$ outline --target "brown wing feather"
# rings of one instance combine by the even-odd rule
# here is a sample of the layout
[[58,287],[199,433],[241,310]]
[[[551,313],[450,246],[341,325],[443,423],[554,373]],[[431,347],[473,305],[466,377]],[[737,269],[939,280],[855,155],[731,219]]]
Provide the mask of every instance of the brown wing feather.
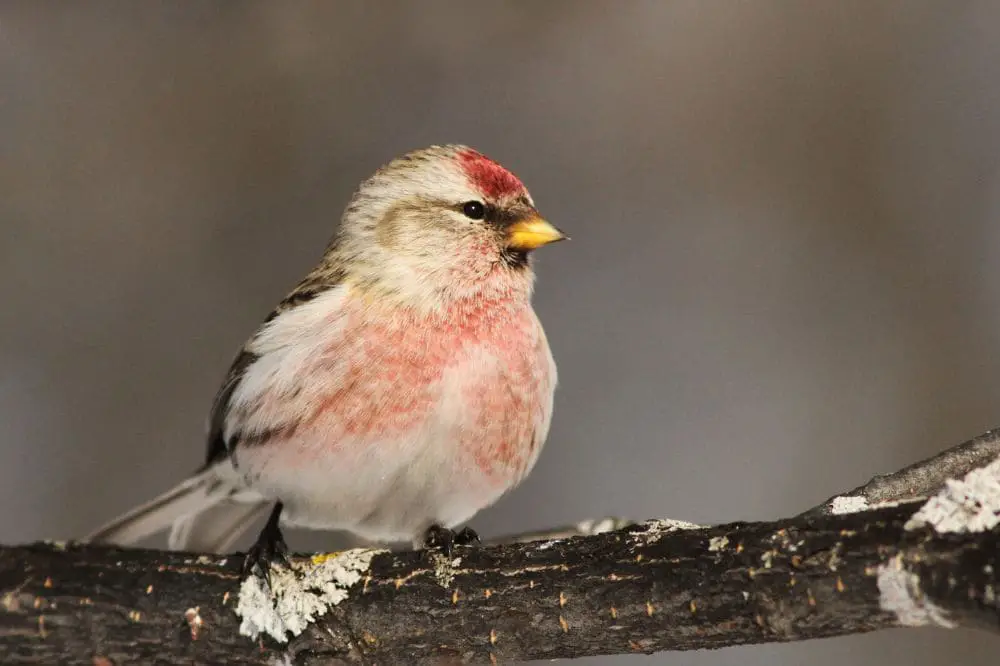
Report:
[[[214,464],[230,455],[240,438],[239,433],[232,433],[228,439],[225,435],[225,427],[231,397],[249,366],[253,364],[259,356],[243,348],[230,366],[226,379],[214,399],[210,416],[205,468]],[[265,325],[281,313],[310,301],[322,293],[340,284],[344,278],[344,273],[340,267],[329,259],[329,254],[322,263],[295,287],[264,320]]]

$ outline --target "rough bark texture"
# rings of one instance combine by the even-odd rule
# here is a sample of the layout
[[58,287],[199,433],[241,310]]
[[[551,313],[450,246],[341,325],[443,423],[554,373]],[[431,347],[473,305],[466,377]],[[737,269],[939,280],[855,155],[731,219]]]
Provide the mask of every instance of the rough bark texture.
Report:
[[562,540],[457,549],[453,566],[442,570],[439,559],[423,552],[379,553],[342,603],[287,644],[241,636],[234,608],[239,592],[240,556],[225,558],[87,546],[41,544],[0,549],[0,660],[4,663],[88,664],[274,663],[286,658],[293,664],[348,663],[480,663],[603,654],[695,649],[832,636],[924,622],[886,610],[878,576],[886,565],[915,575],[911,601],[940,613],[939,624],[997,629],[996,573],[1000,568],[1000,531],[966,535],[939,535],[928,529],[908,531],[903,527],[914,508],[902,506],[872,512],[670,531],[657,521],[599,535]]
[[[1000,629],[996,592],[1000,546],[1000,431],[993,431],[891,475],[885,475],[790,520],[701,527],[675,521],[652,521],[636,525],[617,519],[590,521],[527,541],[522,537],[487,546],[457,548],[448,558],[438,552],[348,551],[344,554],[295,558],[291,569],[271,570],[272,591],[256,577],[240,585],[241,554],[226,557],[53,543],[0,548],[0,664],[178,664],[481,663],[623,653],[697,649],[834,636],[897,626],[940,625]],[[929,502],[913,503],[963,475]]]

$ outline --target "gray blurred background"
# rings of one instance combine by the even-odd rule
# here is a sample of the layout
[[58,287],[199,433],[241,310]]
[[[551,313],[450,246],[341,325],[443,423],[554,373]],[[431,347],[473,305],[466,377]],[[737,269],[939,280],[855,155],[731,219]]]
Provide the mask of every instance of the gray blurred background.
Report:
[[[403,151],[437,142],[466,142],[500,160],[524,178],[543,212],[575,239],[539,253],[537,304],[561,369],[561,384],[550,442],[529,481],[473,522],[487,537],[611,514],[720,522],[787,515],[1000,424],[1000,280],[995,276],[1000,234],[1000,3],[957,1],[717,2],[713,1],[316,2],[94,3],[2,2],[0,23],[0,540],[12,542],[77,536],[176,482],[201,462],[206,410],[236,348],[319,255],[355,185],[382,162]],[[588,660],[586,664],[790,664],[993,664],[997,642],[980,634],[924,630],[714,652]],[[294,549],[329,547],[327,535],[293,533]]]

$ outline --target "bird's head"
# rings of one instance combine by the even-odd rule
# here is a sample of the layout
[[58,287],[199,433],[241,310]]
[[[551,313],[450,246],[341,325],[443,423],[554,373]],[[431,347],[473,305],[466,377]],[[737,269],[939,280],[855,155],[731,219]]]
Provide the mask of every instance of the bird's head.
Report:
[[529,295],[533,279],[529,253],[540,247],[567,237],[540,216],[527,189],[515,175],[497,163],[467,146],[447,145],[411,152],[388,163],[362,184],[345,211],[337,241],[332,248],[340,265],[354,282],[381,292],[434,307],[450,298],[462,298],[500,289]]

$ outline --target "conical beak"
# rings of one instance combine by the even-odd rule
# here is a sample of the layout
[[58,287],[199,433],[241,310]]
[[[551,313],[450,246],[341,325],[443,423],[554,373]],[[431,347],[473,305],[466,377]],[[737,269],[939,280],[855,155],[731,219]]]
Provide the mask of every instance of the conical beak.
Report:
[[508,247],[517,250],[528,251],[555,242],[569,239],[566,235],[541,217],[536,215],[517,221],[509,225],[506,230]]

